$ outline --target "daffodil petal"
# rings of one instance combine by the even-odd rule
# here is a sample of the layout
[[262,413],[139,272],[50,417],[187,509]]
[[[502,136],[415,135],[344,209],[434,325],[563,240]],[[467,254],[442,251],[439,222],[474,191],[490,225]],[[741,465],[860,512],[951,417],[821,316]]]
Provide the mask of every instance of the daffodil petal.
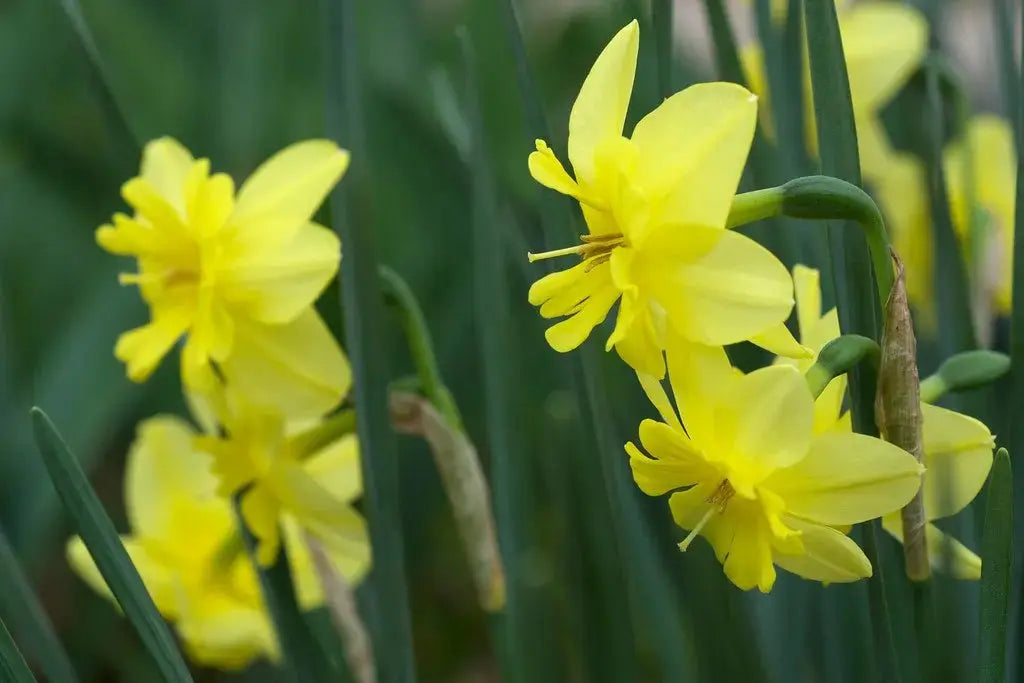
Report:
[[814,351],[796,340],[785,324],[780,322],[764,331],[751,337],[750,342],[774,354],[785,357],[810,360],[815,356]]
[[847,385],[846,375],[842,375],[833,379],[825,388],[815,401],[814,422],[813,434],[819,434],[831,431],[850,431],[848,427],[844,429],[842,406]]
[[221,368],[230,388],[254,404],[272,408],[286,416],[294,418],[321,416],[337,406],[350,389],[352,377],[349,362],[323,320],[313,308],[309,308],[287,325],[267,325],[239,320],[236,330],[235,350],[222,364]]
[[619,291],[609,284],[593,292],[589,298],[579,306],[578,310],[570,317],[548,328],[545,333],[545,337],[551,347],[555,350],[563,353],[575,349],[587,338],[592,330],[606,318],[608,312],[619,296]]
[[817,323],[821,316],[822,311],[820,277],[820,271],[797,263],[792,270],[798,327],[802,340]]
[[839,23],[850,84],[851,97],[855,110],[875,110],[889,101],[909,78],[924,56],[927,46],[927,24],[923,16],[915,8],[897,3],[873,1],[858,3],[842,12]]
[[814,410],[814,400],[802,375],[792,367],[778,365],[761,368],[735,381],[729,392],[720,397],[715,408],[715,443],[725,452],[729,452],[733,463],[746,462],[745,467],[763,474],[795,464],[805,457],[811,442]]
[[660,379],[664,377],[665,367],[661,340],[654,324],[649,306],[646,302],[638,302],[636,292],[627,290],[621,297],[615,329],[606,344],[606,351],[614,346],[620,357],[636,371]]
[[834,528],[788,516],[783,519],[787,525],[799,532],[805,552],[797,554],[788,554],[776,551],[773,554],[775,564],[789,572],[810,580],[832,583],[850,582],[872,576],[872,568],[870,562],[856,543],[847,536]]
[[664,197],[661,214],[675,221],[718,227],[724,227],[749,151],[757,118],[757,99],[751,92],[736,84],[721,82],[696,84],[670,97],[637,123],[631,139],[640,152],[632,181],[649,197]]
[[258,483],[251,486],[243,495],[240,506],[241,515],[257,541],[256,559],[261,566],[268,567],[275,561],[280,548],[280,537],[278,519],[280,508],[280,503],[270,490],[263,483]]
[[640,426],[641,443],[649,455],[642,454],[633,443],[627,443],[625,448],[630,458],[630,464],[635,482],[644,493],[654,496],[661,495],[672,490],[692,486],[706,476],[713,476],[713,472],[701,455],[685,435],[663,423],[645,419]]
[[242,669],[264,654],[269,655],[276,650],[276,641],[266,612],[257,607],[221,594],[206,592],[190,602],[194,608],[177,622],[176,627],[189,658],[199,664],[231,671]]
[[635,19],[616,34],[599,55],[584,82],[571,110],[569,121],[568,154],[578,180],[589,185],[594,176],[594,155],[597,147],[605,138],[621,136],[632,90],[639,44],[639,24]]
[[694,225],[685,228],[693,236],[710,233],[720,233],[715,246],[705,255],[691,262],[677,263],[662,261],[647,276],[652,297],[665,308],[670,324],[690,341],[716,346],[740,342],[761,333],[785,320],[789,315],[794,303],[791,276],[780,261],[766,249],[741,233]]
[[676,335],[669,334],[666,355],[670,384],[678,411],[687,432],[696,443],[702,444],[713,443],[715,424],[715,406],[719,404],[722,395],[730,391],[740,374],[730,364],[723,348],[691,343]]
[[571,178],[553,152],[544,140],[539,139],[535,140],[536,150],[528,156],[528,168],[531,175],[536,181],[545,186],[558,192],[578,199],[580,195],[580,189],[575,180]]
[[148,324],[121,334],[115,345],[114,356],[126,364],[128,377],[133,381],[141,382],[146,380],[177,341],[188,329],[192,323],[191,312],[184,308],[172,308],[155,312],[155,318]]
[[763,593],[769,592],[774,585],[776,574],[772,557],[771,534],[764,519],[759,511],[749,510],[753,505],[735,502],[722,513],[722,517],[737,517],[734,523],[734,535],[723,565],[725,573],[732,583],[742,590],[750,590],[756,587]]
[[637,372],[637,377],[645,394],[652,404],[656,409],[664,422],[674,428],[682,429],[682,426],[676,413],[662,385],[660,380],[653,376]]
[[923,422],[922,432],[924,461],[927,471],[924,482],[925,509],[929,520],[939,519],[955,514],[964,508],[977,496],[988,476],[993,461],[994,437],[982,422],[966,415],[932,405],[922,404]]
[[337,272],[341,254],[340,242],[334,232],[320,225],[307,223],[298,230],[291,241],[274,254],[251,254],[235,259],[221,273],[225,288],[236,304],[241,307],[256,321],[279,324],[291,321],[303,310],[313,303]]
[[185,184],[186,178],[195,161],[191,153],[176,140],[170,137],[162,137],[148,142],[143,151],[140,174],[159,194],[174,207],[181,216],[185,216]]
[[[121,539],[125,549],[159,611],[167,618],[176,617],[181,587],[173,571],[150,554],[136,538],[122,535]],[[102,576],[89,551],[80,538],[76,536],[68,540],[66,548],[66,556],[71,567],[94,591],[114,602],[114,597]]]
[[816,522],[832,525],[858,523],[881,516],[904,506],[920,488],[923,469],[912,456],[895,446],[879,439],[858,434],[831,432],[814,436],[807,457],[791,467],[777,470],[763,482],[763,486],[782,497],[789,513]]
[[233,225],[243,228],[246,223],[264,221],[271,216],[282,220],[278,228],[284,233],[290,233],[307,224],[330,190],[341,178],[349,164],[349,153],[331,141],[314,139],[296,143],[282,150],[260,165],[240,188],[231,221]]
[[[958,579],[969,580],[977,580],[981,578],[982,561],[980,557],[951,535],[944,533],[930,522],[926,527],[926,538],[930,565],[936,570]],[[902,543],[903,539],[902,522],[899,513],[893,513],[882,517],[883,529]]]
[[363,490],[360,455],[358,439],[355,434],[348,434],[335,440],[306,459],[303,464],[304,471],[332,495],[336,499],[347,503],[352,501],[361,495]]
[[138,425],[136,437],[128,452],[125,475],[125,504],[128,520],[135,533],[146,538],[171,538],[183,531],[194,518],[207,517],[206,527],[212,532],[210,525],[221,527],[225,533],[232,531],[233,523],[229,506],[215,496],[217,482],[211,471],[211,461],[207,455],[196,451],[192,444],[196,433],[187,422],[174,416],[163,415],[147,419]]
[[858,154],[863,176],[870,181],[875,180],[884,173],[884,169],[894,153],[889,142],[888,137],[880,118],[873,112],[862,112],[855,116],[855,122],[858,145]]

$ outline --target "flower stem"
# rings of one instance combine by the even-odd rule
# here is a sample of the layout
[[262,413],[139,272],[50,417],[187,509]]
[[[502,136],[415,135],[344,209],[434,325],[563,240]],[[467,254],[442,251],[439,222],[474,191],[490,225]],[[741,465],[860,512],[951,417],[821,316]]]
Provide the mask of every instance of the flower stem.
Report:
[[870,196],[857,186],[837,178],[819,175],[797,178],[777,187],[740,194],[735,197],[726,224],[730,229],[757,220],[779,216],[807,219],[852,220],[861,226],[870,252],[879,300],[883,310],[893,285],[894,277],[890,257],[890,242],[880,210]]
[[379,271],[381,285],[386,301],[398,312],[423,393],[451,426],[462,431],[462,422],[456,404],[443,382],[434,352],[431,336],[423,313],[412,290],[399,274],[387,266],[380,266]]

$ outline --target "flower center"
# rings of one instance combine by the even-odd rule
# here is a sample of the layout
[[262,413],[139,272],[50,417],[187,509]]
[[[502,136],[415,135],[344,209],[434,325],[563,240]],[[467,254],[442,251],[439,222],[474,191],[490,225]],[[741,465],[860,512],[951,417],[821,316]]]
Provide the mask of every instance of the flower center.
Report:
[[723,479],[719,485],[711,495],[705,500],[710,506],[703,516],[686,537],[679,545],[681,551],[686,552],[689,546],[692,542],[700,533],[704,527],[716,513],[719,514],[724,513],[726,506],[735,493],[733,488],[728,479]]
[[530,262],[534,262],[551,258],[573,254],[579,255],[586,264],[584,269],[587,273],[593,268],[609,260],[614,248],[626,245],[625,237],[620,233],[605,233],[601,234],[586,234],[580,235],[581,244],[573,246],[539,253],[528,252],[527,256]]

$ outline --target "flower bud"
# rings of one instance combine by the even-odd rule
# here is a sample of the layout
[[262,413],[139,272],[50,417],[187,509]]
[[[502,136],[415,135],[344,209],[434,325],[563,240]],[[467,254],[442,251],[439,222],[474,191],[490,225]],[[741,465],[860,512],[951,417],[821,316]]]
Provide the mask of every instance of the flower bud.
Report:
[[994,381],[1010,370],[1010,360],[1007,355],[997,352],[985,350],[973,350],[954,355],[944,361],[936,373],[921,382],[921,399],[926,403],[933,403],[949,392],[956,392],[977,388]]

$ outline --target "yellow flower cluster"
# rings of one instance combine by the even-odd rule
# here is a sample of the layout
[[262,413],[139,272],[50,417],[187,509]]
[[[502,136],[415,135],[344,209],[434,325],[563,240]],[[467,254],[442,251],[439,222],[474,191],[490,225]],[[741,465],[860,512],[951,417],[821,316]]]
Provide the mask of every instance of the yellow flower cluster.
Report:
[[[640,446],[625,445],[635,482],[647,495],[667,495],[675,522],[689,532],[679,546],[685,550],[697,535],[707,538],[730,580],[741,589],[771,590],[779,567],[809,579],[825,582],[851,581],[872,575],[870,562],[847,534],[852,524],[882,517],[891,533],[900,536],[898,511],[917,494],[925,469],[912,455],[880,439],[853,433],[844,412],[845,377],[838,377],[816,398],[803,376],[824,344],[840,335],[835,309],[823,316],[816,272],[799,266],[796,273],[800,342],[784,326],[794,306],[794,279],[777,258],[752,240],[726,228],[726,221],[749,150],[757,116],[757,97],[737,84],[701,83],[673,95],[639,121],[628,139],[622,131],[635,71],[640,32],[636,21],[623,28],[601,53],[584,82],[570,113],[568,151],[575,177],[569,175],[543,140],[529,158],[529,171],[539,183],[578,200],[588,229],[578,245],[530,256],[531,261],[576,254],[582,261],[570,269],[545,275],[530,288],[529,299],[544,318],[565,318],[546,331],[553,349],[564,353],[579,346],[619,302],[615,325],[605,345],[632,366],[662,421],[645,420],[639,428]],[[848,57],[864,166],[880,173],[889,150],[877,113],[906,79],[924,51],[924,23],[889,3],[864,3],[844,13],[842,31]],[[955,514],[977,494],[992,463],[993,437],[980,421],[925,405],[926,499],[929,520]],[[935,562],[964,578],[978,578],[981,561],[967,549],[929,526]],[[747,340],[781,354],[777,363],[745,375],[731,365],[722,346]],[[900,50],[875,54],[856,38],[872,30],[876,40],[898,34]]]
[[[161,138],[145,146],[139,175],[123,185],[122,194],[134,213],[117,215],[95,232],[98,243],[109,252],[135,258],[138,271],[120,276],[123,283],[137,285],[150,311],[150,323],[121,335],[114,350],[132,380],[144,381],[175,346],[181,344],[181,379],[198,430],[180,418],[163,415],[142,422],[128,456],[124,498],[132,532],[122,539],[158,609],[174,623],[187,650],[196,662],[224,668],[242,667],[261,655],[277,658],[277,645],[231,500],[255,538],[259,564],[272,565],[284,545],[301,607],[308,610],[325,600],[307,545],[311,537],[322,546],[335,572],[355,583],[368,571],[371,555],[365,522],[351,505],[362,493],[359,451],[349,412],[337,412],[350,390],[351,374],[347,359],[313,305],[339,268],[340,244],[333,232],[313,222],[312,216],[347,168],[350,155],[328,140],[311,140],[292,145],[265,162],[237,191],[229,175],[210,172],[210,161],[196,158],[174,139]],[[67,548],[72,564],[97,591],[108,592],[85,546],[75,537]]]

